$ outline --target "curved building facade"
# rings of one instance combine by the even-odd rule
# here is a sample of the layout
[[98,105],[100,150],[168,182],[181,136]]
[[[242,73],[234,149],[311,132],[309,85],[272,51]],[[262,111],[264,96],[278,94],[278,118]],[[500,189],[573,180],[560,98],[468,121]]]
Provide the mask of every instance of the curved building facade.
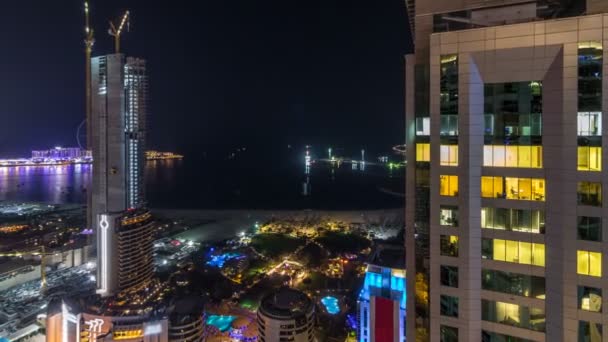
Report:
[[284,341],[301,342],[310,342],[314,341],[314,324],[315,314],[313,301],[304,293],[290,288],[282,288],[265,296],[261,302],[257,312],[259,336],[259,341],[264,342]]
[[204,304],[199,297],[193,296],[189,296],[176,301],[173,305],[171,314],[169,317],[169,329],[168,333],[169,337],[169,341],[176,342],[196,342],[205,341],[205,337],[204,332],[205,328],[204,309]]
[[153,275],[153,238],[154,222],[149,211],[145,210],[140,210],[127,213],[121,220],[121,224],[117,232],[117,241],[119,257],[118,264],[118,289],[123,290],[133,288],[149,283]]
[[176,342],[194,342],[203,341],[204,325],[203,316],[199,314],[200,315],[180,315],[175,317],[171,317],[171,323],[169,329],[169,341]]

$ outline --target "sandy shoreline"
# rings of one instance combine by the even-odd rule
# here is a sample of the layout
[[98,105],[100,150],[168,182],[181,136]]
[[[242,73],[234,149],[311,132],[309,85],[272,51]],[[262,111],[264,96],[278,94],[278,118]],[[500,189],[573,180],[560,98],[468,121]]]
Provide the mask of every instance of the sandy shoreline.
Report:
[[199,242],[211,242],[233,237],[244,231],[252,229],[256,222],[263,222],[272,218],[295,219],[299,220],[306,219],[329,218],[346,222],[364,224],[370,222],[382,222],[386,220],[402,220],[404,216],[404,208],[376,210],[330,211],[324,210],[228,210],[167,209],[157,208],[151,210],[154,215],[161,218],[187,220],[194,220],[207,221],[208,223],[198,225],[187,231],[177,234],[176,237]]

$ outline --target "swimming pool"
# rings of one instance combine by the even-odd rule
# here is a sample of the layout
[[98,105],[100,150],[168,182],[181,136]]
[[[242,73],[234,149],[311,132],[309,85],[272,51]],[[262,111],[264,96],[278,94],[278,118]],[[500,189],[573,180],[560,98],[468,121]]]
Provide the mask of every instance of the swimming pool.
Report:
[[325,308],[328,313],[332,315],[339,314],[340,310],[338,303],[338,299],[334,297],[330,296],[326,296],[321,299],[321,301]]
[[232,259],[239,259],[244,257],[243,255],[236,253],[223,253],[225,254],[216,255],[212,255],[208,261],[207,260],[207,265],[214,266],[212,267],[222,268],[226,262]]
[[236,318],[235,316],[213,315],[209,315],[207,318],[206,323],[207,325],[211,325],[217,327],[221,332],[225,332],[231,328],[231,324]]

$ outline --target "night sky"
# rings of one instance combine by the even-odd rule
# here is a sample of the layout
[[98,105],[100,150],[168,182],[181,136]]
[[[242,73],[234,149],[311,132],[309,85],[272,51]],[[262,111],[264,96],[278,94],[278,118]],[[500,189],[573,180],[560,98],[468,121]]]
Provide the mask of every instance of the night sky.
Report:
[[[303,144],[340,146],[346,148],[389,148],[404,141],[404,55],[412,50],[403,0],[189,0],[156,1],[144,0],[92,0],[93,21],[96,32],[95,56],[112,52],[112,38],[107,34],[108,18],[118,18],[125,8],[132,11],[131,30],[123,36],[122,47],[127,54],[147,59],[150,82],[149,148],[190,153],[234,146]],[[46,0],[20,1],[0,1],[0,40],[2,44],[0,61],[0,156],[28,155],[31,149],[76,145],[75,132],[84,115],[84,62],[82,2],[73,0],[50,1]]]

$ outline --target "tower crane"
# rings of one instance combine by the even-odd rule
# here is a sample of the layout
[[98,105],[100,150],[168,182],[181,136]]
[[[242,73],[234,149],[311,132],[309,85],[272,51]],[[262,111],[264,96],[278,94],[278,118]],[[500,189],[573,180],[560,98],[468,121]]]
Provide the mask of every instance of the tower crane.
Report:
[[120,53],[120,38],[126,24],[128,30],[130,14],[131,13],[127,10],[122,17],[119,24],[118,23],[118,27],[111,21],[109,22],[110,26],[109,31],[108,31],[110,35],[114,37],[115,53]]
[[94,35],[94,30],[90,27],[89,6],[89,2],[85,0],[84,3],[85,27],[85,36],[84,40],[85,46],[85,73],[86,105],[86,137],[87,135],[86,147],[88,150],[92,150],[92,117],[91,82],[91,58],[93,46],[95,42]]
[[12,257],[35,256],[40,256],[41,260],[40,266],[41,288],[41,293],[45,293],[47,289],[46,270],[45,272],[46,264],[46,257],[56,254],[51,252],[46,252],[44,244],[37,249],[26,251],[14,251],[6,253],[0,253],[0,257]]

